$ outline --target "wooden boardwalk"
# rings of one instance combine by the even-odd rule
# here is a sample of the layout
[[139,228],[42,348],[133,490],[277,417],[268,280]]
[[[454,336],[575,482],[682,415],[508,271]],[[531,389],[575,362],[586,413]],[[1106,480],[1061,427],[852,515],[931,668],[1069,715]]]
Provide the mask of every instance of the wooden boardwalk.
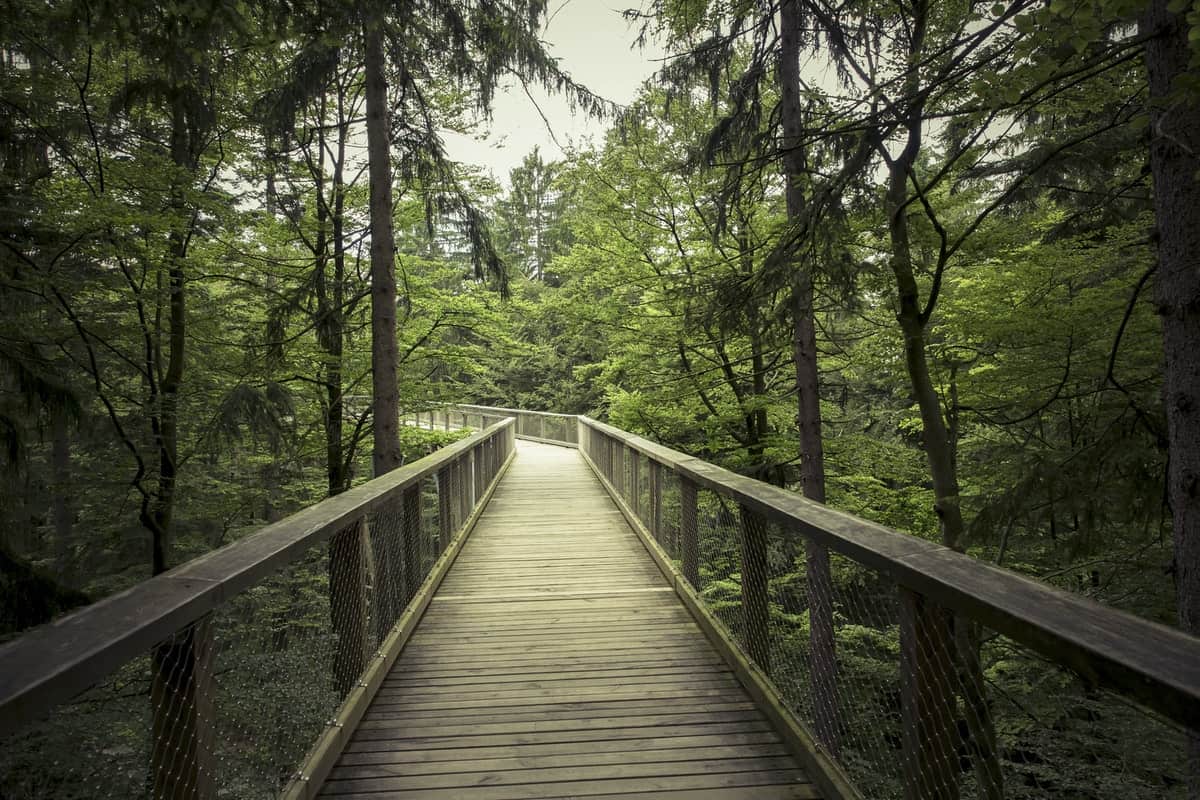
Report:
[[466,800],[566,797],[781,799],[819,796],[666,583],[641,544],[575,449],[518,441],[518,455],[323,788],[323,798],[452,798]]

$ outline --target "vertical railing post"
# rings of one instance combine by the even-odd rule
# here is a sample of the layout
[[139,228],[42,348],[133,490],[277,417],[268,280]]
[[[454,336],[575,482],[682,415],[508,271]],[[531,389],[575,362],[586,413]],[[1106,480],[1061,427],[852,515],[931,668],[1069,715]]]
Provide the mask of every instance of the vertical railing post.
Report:
[[448,465],[448,481],[451,527],[451,539],[461,526],[463,518],[461,496],[460,468],[462,460],[461,454]]
[[216,797],[214,743],[212,636],[210,619],[206,617],[159,644],[152,651],[152,670],[150,692],[152,719],[151,767],[153,782],[153,797],[157,800],[209,800]]
[[614,466],[617,478],[617,485],[620,496],[625,497],[627,482],[627,467],[626,462],[628,455],[628,451],[623,442],[618,441],[615,445],[616,459]]
[[438,503],[439,547],[438,554],[444,553],[450,543],[454,528],[451,516],[451,481],[452,467],[448,465],[438,471],[437,476],[438,491],[437,495]]
[[476,469],[475,458],[475,449],[467,450],[466,457],[464,479],[464,495],[468,502],[469,513],[474,513],[475,507],[477,503],[477,495],[475,489],[477,482],[475,476]]
[[474,482],[474,501],[477,505],[482,496],[486,485],[486,481],[485,477],[486,467],[485,453],[482,443],[473,448]]
[[630,447],[628,451],[631,459],[630,468],[630,480],[631,486],[629,494],[629,503],[635,518],[641,519],[640,467],[641,457],[640,452]]
[[650,468],[649,509],[649,525],[651,533],[655,540],[662,544],[661,529],[662,496],[662,466],[653,459],[648,459]]
[[955,669],[951,652],[950,616],[948,612],[917,592],[900,587],[900,666],[902,721],[902,749],[906,800],[955,800],[959,799],[956,712],[952,678]]
[[695,589],[700,590],[699,569],[698,520],[698,486],[689,478],[681,474],[679,478],[680,484],[680,533],[679,533],[682,568],[684,576]]
[[422,526],[421,499],[421,481],[416,481],[405,489],[402,496],[403,520],[403,590],[401,607],[397,611],[401,613],[415,595],[421,582],[421,565],[422,541],[424,537]]
[[770,675],[770,647],[767,542],[767,526],[764,518],[744,504],[739,504],[741,577],[744,638],[747,652],[766,674]]
[[833,614],[833,593],[829,550],[812,540],[805,540],[806,570],[809,597],[810,647],[809,667],[810,677],[810,695],[813,705],[814,733],[830,754],[835,756],[839,753],[837,732],[838,716],[838,693]]
[[[356,682],[366,665],[367,650],[368,602],[366,594],[367,552],[371,545],[366,519],[362,518],[332,535],[328,545],[328,578],[331,627],[336,637],[333,665],[334,686],[343,697]],[[381,541],[380,552],[376,554],[375,597],[377,616],[394,601],[395,589],[390,580],[388,542]]]

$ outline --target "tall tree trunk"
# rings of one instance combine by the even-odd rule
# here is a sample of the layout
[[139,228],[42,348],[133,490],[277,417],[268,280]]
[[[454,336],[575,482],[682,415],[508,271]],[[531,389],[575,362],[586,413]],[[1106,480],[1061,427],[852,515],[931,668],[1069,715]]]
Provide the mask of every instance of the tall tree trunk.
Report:
[[[1158,246],[1156,302],[1162,319],[1166,368],[1164,393],[1168,426],[1169,455],[1168,492],[1172,511],[1175,578],[1180,628],[1200,634],[1200,180],[1200,103],[1194,88],[1180,86],[1177,79],[1189,72],[1189,29],[1184,12],[1171,13],[1168,0],[1152,0],[1141,22],[1143,34],[1148,34],[1145,50],[1151,101],[1151,131],[1150,162],[1153,176]],[[1200,733],[1190,733],[1188,798],[1200,798]]]
[[[396,334],[397,291],[394,270],[395,249],[392,219],[392,179],[383,26],[383,12],[377,7],[365,24],[365,95],[370,184],[369,201],[371,239],[372,359],[373,397],[373,471],[377,477],[401,465],[397,376],[398,350]],[[417,552],[414,527],[405,518],[406,505],[398,500],[385,512],[394,518],[393,523],[374,537],[374,552],[377,575],[374,610],[377,630],[385,633],[399,617],[406,591],[403,575],[413,567],[404,560]]]
[[[825,483],[812,277],[808,268],[797,262],[794,272],[792,294],[793,326],[793,359],[796,375],[797,401],[797,423],[800,439],[800,477],[802,490],[806,497],[820,503],[825,503]],[[810,541],[806,543],[806,571],[809,599],[810,629],[810,690],[814,707],[814,734],[831,753],[837,754],[837,671],[833,621],[832,585],[828,549]],[[784,0],[781,6],[781,39],[778,70],[780,85],[783,158],[788,218],[794,223],[802,219],[806,209],[806,200],[801,178],[805,170],[803,143],[803,110],[801,105],[799,65],[802,16],[799,0]]]
[[397,372],[398,352],[396,333],[397,292],[394,271],[395,248],[392,217],[392,179],[382,14],[377,12],[365,25],[365,100],[370,192],[369,203],[371,241],[370,258],[372,308],[371,316],[373,393],[373,469],[376,477],[400,466],[402,460],[398,431],[399,422]]
[[[158,480],[147,526],[152,534],[152,571],[156,576],[171,567],[172,522],[176,495],[178,444],[178,398],[183,379],[186,341],[185,264],[188,238],[181,218],[187,213],[182,186],[172,188],[171,210],[175,216],[168,239],[167,258],[168,293],[167,362],[158,381],[158,404],[151,417],[158,457]],[[175,166],[190,172],[194,167],[189,138],[187,114],[182,97],[177,97],[173,103],[171,145],[171,156]]]
[[[151,700],[153,709],[152,771],[155,798],[187,798],[191,800],[214,797],[211,696],[212,692],[210,624],[205,618],[156,646],[152,654]],[[186,336],[185,272],[188,238],[184,220],[187,210],[183,186],[172,188],[171,209],[174,215],[168,241],[168,283],[167,362],[158,381],[158,406],[151,416],[158,454],[158,480],[149,514],[143,513],[143,520],[152,533],[153,574],[160,574],[172,566],[172,534],[178,472],[178,399],[184,375]],[[172,104],[171,154],[174,165],[190,175],[195,169],[197,132],[191,130],[183,96],[178,93]]]

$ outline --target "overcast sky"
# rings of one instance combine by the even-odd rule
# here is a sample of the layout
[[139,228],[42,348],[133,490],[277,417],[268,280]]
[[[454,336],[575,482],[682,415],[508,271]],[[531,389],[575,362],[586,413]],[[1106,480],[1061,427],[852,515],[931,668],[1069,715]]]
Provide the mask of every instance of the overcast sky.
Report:
[[[579,82],[606,99],[625,104],[634,98],[642,82],[659,68],[663,50],[654,44],[642,49],[632,47],[639,31],[621,18],[622,9],[640,6],[639,0],[551,0],[549,13],[550,21],[542,35],[550,53],[559,59],[560,66]],[[598,142],[608,123],[583,116],[572,116],[565,101],[531,86],[536,108],[518,83],[496,95],[493,120],[480,126],[490,134],[481,140],[450,133],[445,134],[447,149],[456,160],[483,166],[506,184],[508,174],[536,144],[547,161],[563,157],[555,138],[563,146],[580,143],[593,136]],[[538,112],[538,106],[549,122],[553,135]]]

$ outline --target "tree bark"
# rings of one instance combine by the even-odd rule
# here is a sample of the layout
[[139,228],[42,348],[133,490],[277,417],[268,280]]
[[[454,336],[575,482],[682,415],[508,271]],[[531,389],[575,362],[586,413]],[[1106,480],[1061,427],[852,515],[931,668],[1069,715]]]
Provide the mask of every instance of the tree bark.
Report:
[[371,318],[373,393],[373,469],[376,477],[400,466],[402,460],[399,437],[396,318],[397,291],[394,270],[394,237],[392,219],[392,180],[382,15],[378,13],[367,21],[365,28],[365,100],[370,192],[369,203],[371,241],[370,258],[372,308]]
[[[812,278],[810,271],[798,263],[794,269],[792,296],[793,326],[793,359],[796,375],[797,401],[797,423],[800,440],[800,481],[803,494],[816,502],[825,503],[825,484]],[[833,618],[832,585],[828,550],[810,541],[805,546],[810,623],[810,690],[814,706],[814,731],[819,741],[833,754],[837,754],[837,673]],[[806,198],[800,179],[805,169],[803,142],[803,111],[800,100],[800,77],[799,73],[801,14],[800,0],[784,0],[780,9],[781,39],[778,70],[780,85],[783,165],[786,182],[785,197],[789,221],[796,223],[806,212]]]
[[[1188,40],[1189,28],[1184,13],[1171,13],[1168,0],[1152,0],[1141,22],[1149,82],[1151,126],[1150,161],[1154,187],[1158,250],[1156,302],[1163,326],[1165,362],[1165,398],[1169,451],[1168,494],[1172,512],[1175,580],[1180,628],[1200,634],[1200,180],[1200,103],[1195,92],[1176,85],[1179,77],[1188,73],[1192,54]],[[1189,734],[1188,798],[1200,798],[1200,733]]]

